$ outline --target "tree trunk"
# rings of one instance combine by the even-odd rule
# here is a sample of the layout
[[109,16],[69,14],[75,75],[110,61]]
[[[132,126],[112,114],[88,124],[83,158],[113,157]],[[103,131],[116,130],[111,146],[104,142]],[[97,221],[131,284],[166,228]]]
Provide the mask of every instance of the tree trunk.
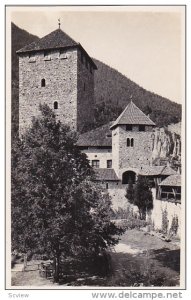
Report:
[[54,269],[53,274],[54,274],[53,278],[54,276],[54,282],[58,283],[59,281],[60,262],[60,256],[58,252],[54,258],[54,262],[53,265]]
[[27,266],[27,254],[24,254],[24,260],[23,267],[23,271],[25,271]]

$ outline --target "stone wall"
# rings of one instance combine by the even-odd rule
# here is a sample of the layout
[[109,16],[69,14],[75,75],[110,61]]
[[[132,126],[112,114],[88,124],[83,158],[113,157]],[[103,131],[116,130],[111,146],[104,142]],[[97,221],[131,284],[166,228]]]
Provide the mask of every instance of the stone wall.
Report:
[[178,218],[179,227],[178,228],[178,234],[180,237],[181,221],[181,204],[172,202],[164,201],[156,199],[156,189],[154,188],[152,189],[153,197],[153,209],[151,213],[151,219],[154,224],[155,229],[162,229],[162,219],[163,211],[166,210],[167,212],[168,224],[168,229],[170,229],[172,223],[173,217],[177,216]]
[[84,126],[87,126],[87,124],[92,123],[94,116],[94,70],[91,63],[87,56],[85,56],[79,49],[78,54],[78,71],[77,100],[78,107],[77,114],[77,126],[79,131],[82,131]]
[[112,130],[112,159],[113,167],[117,175],[119,175],[119,127],[118,127]]
[[[47,57],[44,57],[44,52],[38,52],[32,57],[26,54],[20,56],[19,61],[19,121],[20,133],[23,129],[23,128],[30,125],[32,117],[38,115],[39,111],[39,103],[47,103],[55,112],[56,116],[65,124],[69,125],[72,129],[76,130],[77,126],[76,119],[77,121],[77,50],[68,50],[65,55],[60,56],[60,52],[55,50],[49,52]],[[45,87],[41,87],[41,80],[45,78]],[[58,109],[54,109],[54,102],[58,101]]]
[[[117,129],[113,130],[112,135],[113,163],[114,167],[120,179],[123,173],[119,170],[132,169],[139,169],[141,165],[150,165],[152,161],[152,126],[147,126],[145,132],[139,132],[135,127],[133,131],[126,131],[125,125],[120,125]],[[127,146],[127,138],[133,139],[133,146]]]

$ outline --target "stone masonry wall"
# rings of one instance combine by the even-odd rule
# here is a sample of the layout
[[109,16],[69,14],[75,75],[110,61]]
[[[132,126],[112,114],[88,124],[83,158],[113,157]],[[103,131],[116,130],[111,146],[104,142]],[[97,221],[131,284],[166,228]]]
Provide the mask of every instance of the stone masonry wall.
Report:
[[78,51],[78,70],[77,101],[78,108],[77,113],[77,126],[79,131],[82,131],[85,125],[93,122],[94,112],[94,70],[91,64],[90,65],[90,61],[79,49]]
[[118,127],[113,130],[112,131],[112,164],[115,171],[118,176],[119,174],[119,127]]
[[[69,125],[72,129],[77,130],[77,54],[77,50],[68,50],[65,54],[60,56],[60,52],[56,50],[49,52],[46,61],[43,52],[38,52],[29,59],[29,55],[25,54],[19,57],[19,125],[20,135],[24,129],[30,125],[32,117],[39,114],[39,104],[44,103],[48,104],[54,110],[54,101],[58,101],[58,109],[55,109],[56,116],[65,124]],[[46,87],[41,87],[41,79],[45,79],[46,83]]]
[[[152,154],[152,141],[151,134],[152,136],[152,130],[150,129],[151,131],[139,132],[127,131],[125,130],[125,126],[120,126],[119,129],[119,169],[130,168],[138,168],[142,165],[149,165],[151,164]],[[127,147],[127,138],[131,139],[133,138],[134,139],[134,143],[133,147]]]

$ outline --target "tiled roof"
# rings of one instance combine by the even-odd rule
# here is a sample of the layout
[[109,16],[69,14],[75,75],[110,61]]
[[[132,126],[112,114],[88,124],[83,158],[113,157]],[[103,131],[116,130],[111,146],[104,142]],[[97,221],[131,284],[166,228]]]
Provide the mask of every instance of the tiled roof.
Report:
[[119,181],[119,179],[116,174],[114,170],[115,169],[99,168],[98,169],[94,169],[96,177],[96,180],[99,181]]
[[103,147],[111,147],[112,145],[112,133],[110,129],[111,123],[109,123],[107,124],[102,126],[88,132],[84,133],[80,135],[78,141],[77,140],[77,145],[83,147],[90,146],[94,147],[98,146]]
[[169,176],[160,183],[159,185],[164,186],[181,186],[181,175],[177,174],[178,175],[173,175]]
[[161,173],[161,175],[176,175],[177,173],[175,170],[168,166],[165,166],[165,167]]
[[145,165],[144,167],[143,165],[139,171],[139,174],[143,176],[155,176],[160,175],[162,171],[164,168],[164,166],[147,166]]
[[166,175],[173,175],[177,174],[175,170],[174,171],[171,167],[165,166],[148,166],[144,165],[146,166],[142,166],[140,170],[139,169],[139,174],[145,176],[149,176]]
[[41,50],[50,49],[67,47],[76,46],[79,44],[75,42],[75,41],[64,32],[60,29],[58,29],[54,31],[38,40],[31,43],[32,44],[27,45],[23,48],[17,51],[17,53],[32,51],[37,50],[35,51]]
[[147,116],[131,101],[126,107],[125,109],[116,120],[111,127],[111,129],[115,128],[118,125],[134,124],[135,125],[150,125],[154,126],[156,124]]
[[95,64],[91,58],[79,43],[75,42],[73,39],[60,29],[58,29],[56,30],[36,41],[35,41],[19,50],[16,52],[19,54],[27,52],[41,51],[44,50],[59,49],[66,48],[77,47],[79,48],[87,55],[95,69],[97,69],[96,65]]

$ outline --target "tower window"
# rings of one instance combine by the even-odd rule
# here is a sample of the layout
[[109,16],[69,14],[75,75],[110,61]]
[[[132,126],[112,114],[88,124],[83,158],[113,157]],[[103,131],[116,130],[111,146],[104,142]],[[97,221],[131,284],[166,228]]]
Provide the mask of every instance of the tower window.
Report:
[[126,131],[132,131],[132,125],[131,124],[127,124],[126,127]]
[[145,125],[139,125],[139,131],[145,131]]
[[84,92],[86,90],[86,86],[84,82]]
[[58,102],[56,100],[54,103],[54,109],[58,109]]
[[133,138],[129,139],[131,138],[127,138],[127,147],[133,147],[134,145],[134,139]]
[[98,160],[92,160],[92,167],[95,168],[99,168],[100,166],[100,161]]
[[42,79],[41,82],[41,87],[45,87],[46,84],[45,79]]
[[107,160],[107,168],[112,168],[112,160]]

